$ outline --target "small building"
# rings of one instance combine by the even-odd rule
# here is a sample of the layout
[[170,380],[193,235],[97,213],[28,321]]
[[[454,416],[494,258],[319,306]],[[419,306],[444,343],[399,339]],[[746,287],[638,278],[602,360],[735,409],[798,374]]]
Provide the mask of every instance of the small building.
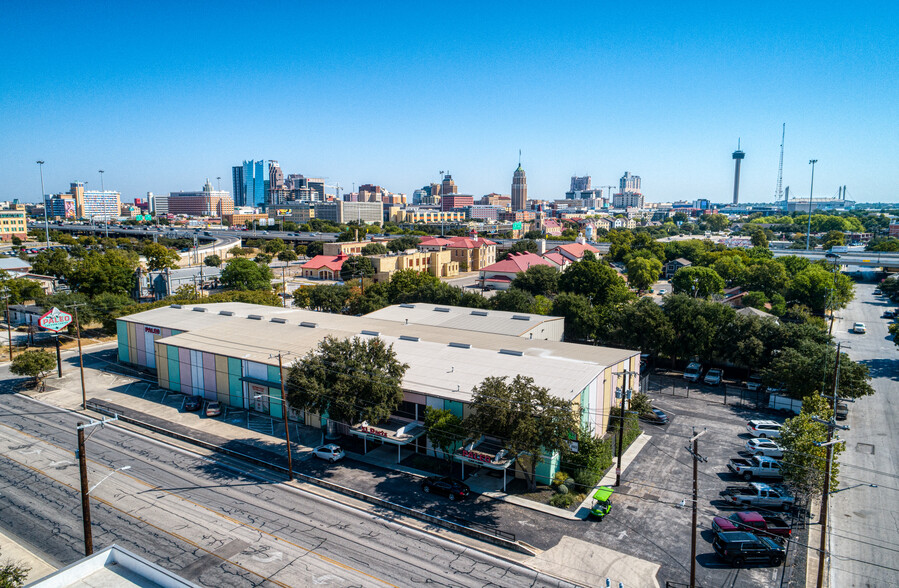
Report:
[[16,205],[13,207],[0,210],[0,241],[11,241],[13,237],[17,237],[23,241],[27,241],[27,228],[25,218],[26,212],[24,206]]
[[557,265],[541,256],[530,252],[512,253],[505,259],[482,269],[477,281],[482,288],[501,290],[508,290],[512,282],[519,272],[524,272],[530,267],[537,265],[544,265],[558,269]]
[[372,256],[368,256],[375,269],[374,282],[387,282],[397,271],[409,269],[428,273],[433,276],[440,278],[453,277],[459,275],[459,263],[451,259],[452,252],[448,250],[427,251],[407,250],[409,251]]
[[369,241],[361,241],[339,242],[324,242],[322,245],[323,249],[322,251],[323,255],[332,256],[345,255],[349,256],[356,255],[361,255],[362,249],[367,245],[372,243]]
[[670,279],[678,270],[684,267],[688,267],[692,265],[690,261],[683,258],[678,258],[665,263],[665,275],[666,279]]
[[334,280],[340,279],[340,272],[344,263],[349,257],[347,254],[339,254],[335,256],[331,255],[317,255],[301,266],[302,276],[311,279]]
[[217,267],[202,266],[171,269],[155,270],[150,271],[139,266],[135,271],[136,277],[135,298],[140,301],[160,300],[172,295],[185,285],[193,287],[197,291],[219,285],[222,269]]
[[28,261],[15,257],[4,257],[0,259],[0,270],[12,274],[25,274],[31,272],[32,266]]
[[12,326],[33,325],[38,325],[38,321],[45,312],[42,307],[34,305],[15,304],[9,306],[9,321]]
[[593,253],[595,257],[600,257],[600,250],[585,242],[577,242],[572,244],[560,245],[549,250],[548,253],[557,253],[566,258],[571,262],[577,262],[582,260],[587,252]]
[[490,240],[482,238],[458,237],[430,237],[421,240],[419,248],[432,251],[446,249],[452,252],[451,259],[459,264],[459,271],[478,271],[496,262],[496,243]]

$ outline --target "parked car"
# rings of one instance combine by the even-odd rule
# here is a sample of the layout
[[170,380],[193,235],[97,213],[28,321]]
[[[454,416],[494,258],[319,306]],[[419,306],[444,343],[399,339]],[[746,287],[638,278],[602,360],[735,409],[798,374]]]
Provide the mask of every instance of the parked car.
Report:
[[753,456],[749,459],[737,458],[729,460],[727,467],[730,471],[748,481],[754,478],[782,479],[783,475],[780,462],[770,457],[760,456]]
[[736,531],[750,532],[760,536],[770,536],[774,538],[788,538],[791,534],[792,528],[782,517],[763,515],[754,511],[733,512],[728,518],[714,517],[712,523],[712,528],[715,533],[722,533]]
[[199,411],[202,407],[203,401],[202,397],[197,395],[193,395],[186,398],[183,407],[185,411]]
[[659,409],[652,408],[649,412],[640,414],[639,419],[650,423],[663,425],[668,423],[669,419],[666,413]]
[[747,429],[752,436],[763,438],[779,438],[780,436],[782,425],[774,421],[768,420],[752,420],[747,423]]
[[877,287],[873,292],[874,296],[878,296],[882,295],[882,291],[881,288]]
[[758,391],[762,386],[762,380],[760,375],[756,373],[752,373],[749,377],[746,383],[747,389],[751,391]]
[[214,401],[207,404],[205,413],[207,417],[213,417],[220,416],[222,411],[220,402]]
[[785,558],[785,549],[767,537],[759,537],[749,532],[726,532],[717,534],[713,542],[713,548],[720,558],[734,566],[739,567],[746,563],[765,563],[774,566],[778,566],[782,564]]
[[316,447],[312,452],[315,457],[326,460],[333,463],[342,459],[346,456],[345,451],[337,445],[332,443]]
[[721,384],[723,375],[723,371],[718,368],[711,368],[706,374],[703,380],[705,384],[717,386]]
[[857,334],[862,334],[866,333],[866,328],[865,323],[861,322],[856,322],[853,327],[852,331]]
[[783,448],[778,445],[774,442],[765,438],[754,438],[748,440],[745,445],[746,449],[754,455],[775,458],[783,458]]
[[688,381],[695,382],[699,381],[702,375],[703,368],[701,364],[697,362],[690,362],[684,372],[684,379]]
[[896,318],[896,311],[890,310],[885,310],[882,316],[884,318],[891,319]]
[[848,405],[844,403],[840,403],[838,402],[836,407],[835,414],[836,420],[846,420],[848,417]]
[[667,290],[665,289],[659,289],[658,292],[657,292],[660,297],[664,296],[667,294]]
[[470,493],[470,488],[462,482],[449,477],[442,477],[436,476],[427,478],[421,482],[421,488],[424,493],[432,493],[447,497],[452,501],[466,498]]
[[789,510],[793,506],[794,498],[782,487],[759,482],[753,482],[746,486],[729,486],[721,493],[726,501],[736,506],[761,508],[770,510],[775,509]]

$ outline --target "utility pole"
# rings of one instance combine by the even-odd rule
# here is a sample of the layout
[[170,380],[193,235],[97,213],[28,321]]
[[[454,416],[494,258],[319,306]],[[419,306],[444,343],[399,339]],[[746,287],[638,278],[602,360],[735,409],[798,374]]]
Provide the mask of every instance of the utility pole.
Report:
[[623,442],[625,427],[625,419],[626,401],[630,392],[628,388],[628,375],[637,373],[626,370],[622,372],[615,372],[615,375],[624,375],[624,384],[621,390],[621,404],[620,423],[618,439],[617,461],[616,474],[616,487],[620,486],[621,480],[622,464]]
[[698,438],[706,432],[706,429],[696,434],[695,427],[693,429],[693,436],[690,441],[691,445],[686,446],[693,459],[693,481],[692,504],[691,548],[690,573],[690,580],[689,585],[691,588],[695,586],[696,570],[696,535],[698,511],[698,465],[699,461],[706,462],[707,458],[701,456],[698,452]]
[[82,409],[86,411],[86,391],[84,373],[84,369],[82,348],[80,328],[78,313],[78,307],[83,304],[73,304],[68,307],[74,309],[74,315],[79,357],[81,386],[82,390]]
[[[93,554],[93,546],[91,526],[91,517],[89,495],[91,490],[88,484],[88,477],[85,444],[86,440],[84,432],[85,429],[97,426],[105,426],[106,423],[119,420],[117,415],[110,419],[104,419],[100,421],[92,421],[86,425],[82,422],[77,422],[77,455],[79,463],[82,510],[85,553],[86,556]],[[130,468],[129,465],[122,469]]]
[[[289,433],[289,407],[285,392],[285,387],[282,356],[286,354],[280,351],[277,353],[281,391],[281,398],[283,405],[287,454],[288,469],[289,481],[294,479],[292,463],[292,451]],[[275,354],[269,356],[270,358],[275,357]],[[286,355],[291,355],[289,351]]]
[[838,342],[835,366],[833,390],[831,398],[832,402],[832,414],[828,421],[813,416],[813,420],[828,427],[828,437],[825,443],[815,442],[816,447],[826,446],[827,452],[821,509],[819,518],[820,530],[820,536],[818,568],[816,587],[823,588],[824,579],[827,542],[826,541],[829,497],[834,445],[843,441],[839,439],[834,439],[834,429],[849,430],[849,426],[836,425],[836,409],[839,401],[855,402],[850,399],[838,398],[838,392],[840,365],[840,352],[841,344]]
[[[287,308],[286,298],[287,300],[286,281],[286,273],[285,275],[286,270],[287,260],[282,267],[282,298],[283,306]],[[283,396],[283,389],[282,394]]]
[[11,317],[9,309],[9,291],[4,289],[3,295],[5,303],[5,310],[8,334],[9,354],[10,362],[12,362],[13,356],[13,343],[11,335]]

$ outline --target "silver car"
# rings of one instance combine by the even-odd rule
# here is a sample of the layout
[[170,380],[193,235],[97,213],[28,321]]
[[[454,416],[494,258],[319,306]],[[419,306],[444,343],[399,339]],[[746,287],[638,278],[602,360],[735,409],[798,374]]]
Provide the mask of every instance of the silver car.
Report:
[[768,439],[758,438],[748,439],[745,445],[747,451],[757,456],[764,456],[774,458],[783,458],[783,448],[778,445],[774,442]]

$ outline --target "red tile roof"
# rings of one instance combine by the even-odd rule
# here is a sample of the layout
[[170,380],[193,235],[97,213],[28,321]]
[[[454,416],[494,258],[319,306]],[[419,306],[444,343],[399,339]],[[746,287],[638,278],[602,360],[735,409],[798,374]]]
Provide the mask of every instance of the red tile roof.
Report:
[[327,268],[337,272],[341,270],[343,263],[350,257],[345,254],[341,254],[336,256],[328,255],[317,255],[311,259],[302,266],[302,269],[316,269]]
[[559,253],[554,251],[552,252],[545,253],[542,257],[551,261],[560,266],[570,262],[570,260]]
[[576,258],[581,259],[587,251],[593,252],[595,254],[599,254],[599,250],[586,243],[574,243],[572,244],[560,245],[553,249],[553,251],[563,251]]
[[519,253],[511,255],[506,259],[485,267],[480,271],[491,272],[495,272],[516,273],[525,271],[530,267],[536,265],[545,265],[554,267],[551,262],[538,255],[528,252]]

